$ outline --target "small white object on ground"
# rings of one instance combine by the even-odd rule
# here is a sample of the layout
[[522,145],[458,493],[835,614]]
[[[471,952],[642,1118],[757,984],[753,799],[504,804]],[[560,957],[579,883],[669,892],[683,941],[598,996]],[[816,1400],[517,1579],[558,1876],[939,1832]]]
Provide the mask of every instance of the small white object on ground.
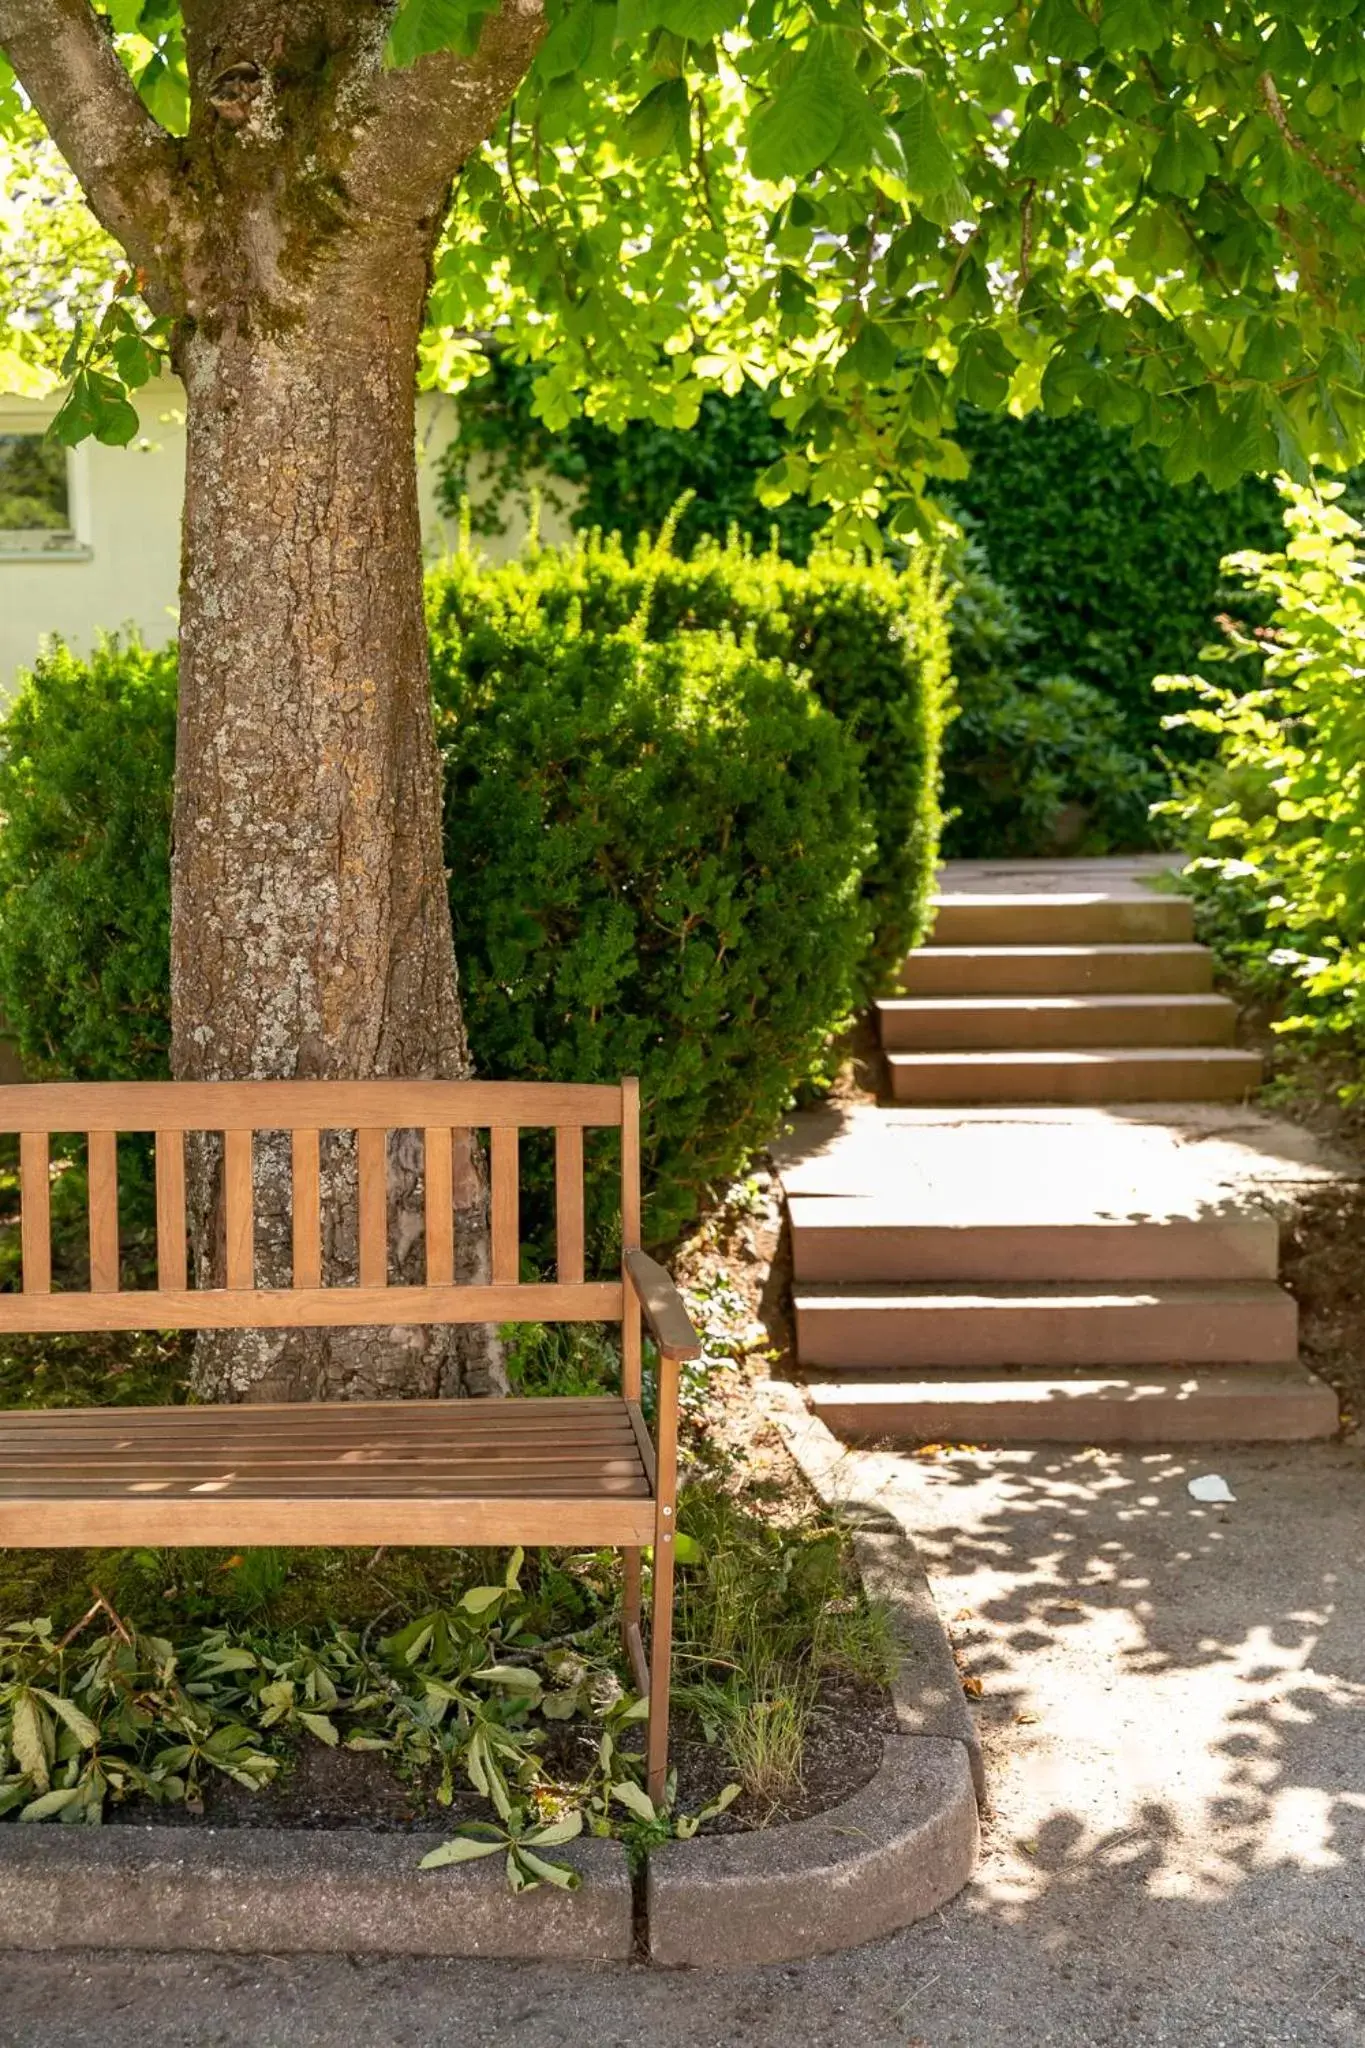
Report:
[[1197,1500],[1206,1503],[1224,1503],[1235,1502],[1236,1498],[1224,1478],[1216,1474],[1206,1474],[1188,1481],[1188,1493]]

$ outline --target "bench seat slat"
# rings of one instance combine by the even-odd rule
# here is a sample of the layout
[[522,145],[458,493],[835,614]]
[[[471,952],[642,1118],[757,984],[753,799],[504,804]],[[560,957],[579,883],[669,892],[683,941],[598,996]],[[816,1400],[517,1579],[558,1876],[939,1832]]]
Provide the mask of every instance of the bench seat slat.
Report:
[[[608,1396],[599,1400],[306,1404],[259,1409],[69,1410],[0,1418],[0,1543],[97,1544],[125,1541],[200,1543],[529,1542],[604,1544],[647,1540],[653,1490],[624,1401]],[[553,1433],[539,1433],[546,1407],[556,1410]],[[396,1409],[413,1434],[391,1433]],[[500,1441],[487,1432],[495,1418],[504,1424]],[[243,1421],[259,1432],[240,1440]]]
[[555,1284],[362,1287],[341,1286],[293,1290],[240,1289],[134,1290],[97,1294],[66,1291],[41,1296],[0,1294],[0,1330],[33,1332],[97,1329],[190,1329],[330,1327],[522,1321],[620,1321],[623,1293],[620,1284],[591,1282],[572,1286]]

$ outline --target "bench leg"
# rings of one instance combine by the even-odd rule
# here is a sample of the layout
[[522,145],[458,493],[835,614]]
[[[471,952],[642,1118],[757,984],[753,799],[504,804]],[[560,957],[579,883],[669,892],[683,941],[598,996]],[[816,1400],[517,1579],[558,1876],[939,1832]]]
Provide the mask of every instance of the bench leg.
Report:
[[651,1633],[649,1662],[650,1684],[650,1707],[648,1723],[647,1792],[657,1805],[664,1796],[668,1767],[668,1753],[675,1548],[671,1526],[661,1529],[654,1548]]
[[677,1472],[677,1411],[679,1368],[677,1360],[662,1354],[659,1365],[655,1540],[653,1558],[650,1660],[650,1704],[647,1757],[647,1791],[657,1805],[664,1795],[668,1764],[669,1711],[673,1622]]
[[637,1547],[622,1550],[623,1583],[622,1638],[638,1690],[643,1696],[649,1693],[649,1669],[644,1650],[642,1632],[642,1553]]

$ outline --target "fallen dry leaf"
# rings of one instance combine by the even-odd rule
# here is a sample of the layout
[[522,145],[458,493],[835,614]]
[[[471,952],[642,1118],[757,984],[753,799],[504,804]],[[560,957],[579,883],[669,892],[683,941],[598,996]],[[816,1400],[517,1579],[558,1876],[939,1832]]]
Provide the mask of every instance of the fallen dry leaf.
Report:
[[962,1676],[961,1682],[964,1693],[973,1698],[981,1697],[983,1692],[983,1683],[980,1678],[972,1674],[967,1674]]

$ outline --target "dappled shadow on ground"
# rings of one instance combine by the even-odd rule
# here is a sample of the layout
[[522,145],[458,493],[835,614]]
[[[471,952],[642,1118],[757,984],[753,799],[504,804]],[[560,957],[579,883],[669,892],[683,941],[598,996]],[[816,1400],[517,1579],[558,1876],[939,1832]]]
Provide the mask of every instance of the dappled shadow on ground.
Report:
[[[1270,1935],[1291,1894],[1326,1883],[1343,1909],[1338,1954],[1360,1994],[1365,1956],[1365,1455],[1334,1446],[1259,1452],[960,1451],[931,1459],[874,1454],[848,1463],[859,1497],[894,1511],[920,1542],[969,1684],[981,1684],[978,1708],[996,1800],[982,1873],[964,1908],[1025,1930],[1053,1956],[1126,1935],[1152,1947],[1151,1960],[1216,1939],[1207,1922],[1241,1893],[1255,1901],[1244,1936]],[[1222,1471],[1238,1497],[1232,1506],[1200,1505],[1187,1492],[1191,1475]]]

